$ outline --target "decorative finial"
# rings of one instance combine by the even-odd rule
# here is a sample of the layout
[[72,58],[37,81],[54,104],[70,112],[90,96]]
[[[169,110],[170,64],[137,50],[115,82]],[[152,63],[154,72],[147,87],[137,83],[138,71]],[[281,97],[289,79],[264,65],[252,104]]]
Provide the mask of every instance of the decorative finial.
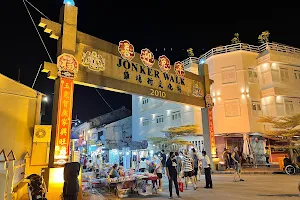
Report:
[[268,30],[263,32],[262,31],[261,36],[260,34],[258,38],[259,42],[260,43],[268,43],[269,41],[269,36],[270,34]]
[[241,42],[239,38],[239,33],[235,33],[234,36],[234,37],[231,41],[232,44],[236,44],[241,43]]
[[75,6],[75,4],[74,0],[64,0],[64,4]]
[[192,48],[188,48],[190,49],[187,49],[188,56],[190,57],[194,57],[194,53]]

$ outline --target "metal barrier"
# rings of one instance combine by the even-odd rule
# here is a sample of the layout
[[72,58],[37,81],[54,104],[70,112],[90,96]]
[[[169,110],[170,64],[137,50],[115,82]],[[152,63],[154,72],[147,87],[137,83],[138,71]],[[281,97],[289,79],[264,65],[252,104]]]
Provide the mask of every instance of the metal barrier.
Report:
[[7,155],[6,155],[4,150],[3,150],[1,151],[0,152],[0,200],[10,200],[14,199],[15,194],[14,196],[13,189],[15,188],[23,181],[25,177],[26,160],[27,159],[23,158],[17,161],[15,161],[15,159],[13,151],[12,151]]
[[13,186],[14,188],[24,180],[26,163],[26,159],[21,159],[23,160],[16,161],[14,164],[14,171],[13,182]]

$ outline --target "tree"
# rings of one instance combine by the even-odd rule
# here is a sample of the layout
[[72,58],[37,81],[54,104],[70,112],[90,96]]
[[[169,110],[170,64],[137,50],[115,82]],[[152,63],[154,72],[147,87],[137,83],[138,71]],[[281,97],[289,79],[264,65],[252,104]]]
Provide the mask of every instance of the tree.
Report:
[[289,146],[284,149],[289,149],[291,157],[293,158],[293,152],[296,148],[295,144],[299,144],[299,141],[293,141],[293,137],[296,136],[300,136],[300,113],[292,116],[280,117],[271,117],[269,116],[260,118],[257,122],[264,123],[271,125],[271,128],[270,128],[264,132],[266,133],[264,133],[266,137],[271,139],[283,141],[287,142]]
[[168,146],[174,144],[183,145],[187,145],[192,144],[179,137],[186,136],[196,136],[200,134],[197,134],[201,131],[198,125],[184,125],[186,126],[172,127],[167,129],[167,130],[161,132],[165,133],[165,137],[150,137],[146,139],[150,140],[154,145],[166,145]]
[[234,36],[234,37],[231,41],[232,44],[242,43],[241,42],[239,38],[239,33],[235,33]]
[[269,36],[270,34],[268,30],[267,31],[263,31],[258,37],[259,43],[265,43],[269,42]]

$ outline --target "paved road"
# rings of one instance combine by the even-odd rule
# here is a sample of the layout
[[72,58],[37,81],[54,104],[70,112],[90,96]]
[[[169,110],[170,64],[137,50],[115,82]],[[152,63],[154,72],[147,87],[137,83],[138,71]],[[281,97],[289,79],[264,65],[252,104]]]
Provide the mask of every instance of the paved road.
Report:
[[[279,199],[282,200],[289,199],[287,200],[300,199],[298,189],[298,183],[300,180],[300,176],[276,175],[244,175],[245,182],[232,182],[232,175],[214,175],[213,178],[214,185],[214,189],[209,190],[203,188],[204,181],[202,177],[199,183],[199,187],[195,192],[191,187],[187,190],[186,190],[181,194],[182,198],[180,199],[194,200],[198,199],[205,200],[252,200],[257,199],[266,200],[270,199],[275,200]],[[164,181],[163,188],[163,192],[156,195],[146,197],[136,196],[132,196],[128,198],[137,200],[148,199],[155,200],[164,199],[168,199],[168,186],[165,179]],[[175,194],[173,194],[174,200],[177,199]],[[105,199],[117,199],[115,198],[109,197]]]

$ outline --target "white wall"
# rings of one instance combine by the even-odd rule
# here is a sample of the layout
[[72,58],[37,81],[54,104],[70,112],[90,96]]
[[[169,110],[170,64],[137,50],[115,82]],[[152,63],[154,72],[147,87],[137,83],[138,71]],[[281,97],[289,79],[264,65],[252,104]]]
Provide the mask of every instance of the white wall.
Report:
[[131,140],[132,132],[132,116],[125,118],[115,122],[109,124],[104,127],[105,131],[104,132],[104,137],[106,142],[105,147],[110,149],[114,149],[114,148],[118,149],[122,149],[124,147],[129,147],[132,139]]
[[[132,137],[133,141],[138,141],[145,140],[150,137],[164,137],[164,133],[160,132],[163,130],[166,130],[171,127],[177,127],[185,125],[193,125],[195,124],[199,126],[202,131],[202,123],[201,112],[200,108],[188,105],[166,101],[163,101],[158,99],[148,98],[147,102],[147,98],[142,96],[132,95],[132,115],[133,133]],[[187,141],[203,141],[203,136],[191,137],[186,137],[183,138]],[[198,64],[192,68],[186,70],[194,73],[198,73]],[[157,117],[163,115],[163,123],[157,123]],[[180,119],[177,114],[177,119],[172,117],[176,112],[180,112]],[[143,120],[145,124],[145,120],[149,120],[149,125],[143,126]],[[143,100],[148,103],[143,104]]]

